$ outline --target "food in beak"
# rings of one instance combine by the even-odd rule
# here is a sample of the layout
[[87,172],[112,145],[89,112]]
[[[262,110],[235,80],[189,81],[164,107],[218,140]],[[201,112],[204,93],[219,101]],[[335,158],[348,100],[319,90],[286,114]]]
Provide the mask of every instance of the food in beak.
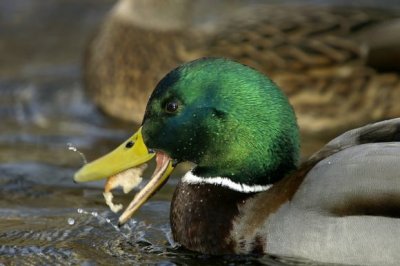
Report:
[[163,184],[167,181],[170,174],[174,169],[171,158],[166,154],[162,152],[156,152],[156,164],[157,162],[156,168],[150,180],[142,190],[137,194],[136,194],[134,198],[126,209],[119,218],[119,225],[123,224],[149,199],[157,190],[161,188]]
[[103,194],[106,203],[115,214],[123,208],[123,204],[113,204],[113,195],[111,191],[117,187],[121,187],[124,193],[127,194],[141,183],[142,179],[142,175],[143,171],[147,168],[147,164],[143,164],[141,165],[124,171],[108,178],[105,185],[105,189]]

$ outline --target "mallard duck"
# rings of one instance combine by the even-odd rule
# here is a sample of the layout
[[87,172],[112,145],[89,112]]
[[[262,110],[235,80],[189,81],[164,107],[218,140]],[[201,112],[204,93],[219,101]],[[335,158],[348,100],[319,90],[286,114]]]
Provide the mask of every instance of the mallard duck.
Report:
[[171,69],[182,63],[204,56],[219,56],[231,58],[261,70],[275,81],[286,93],[295,109],[302,132],[307,135],[331,137],[348,129],[365,123],[400,116],[400,81],[399,77],[400,63],[400,33],[399,13],[392,10],[380,10],[362,7],[314,6],[254,4],[244,1],[177,1],[119,0],[89,45],[85,63],[85,83],[91,97],[105,112],[119,118],[140,123],[151,89]]
[[195,167],[183,176],[177,186],[172,199],[170,217],[174,239],[188,249],[207,254],[273,254],[279,256],[299,257],[321,262],[352,264],[395,265],[400,261],[400,155],[400,119],[387,120],[349,131],[331,141],[308,160],[299,165],[299,133],[294,111],[285,95],[272,80],[256,70],[237,62],[221,58],[204,58],[184,64],[167,74],[157,85],[148,102],[140,130],[111,153],[81,168],[73,178],[78,182],[100,179],[126,171],[156,157],[157,165],[154,173],[148,184],[138,193],[119,219],[121,225],[164,184],[177,164],[186,161],[195,162]]

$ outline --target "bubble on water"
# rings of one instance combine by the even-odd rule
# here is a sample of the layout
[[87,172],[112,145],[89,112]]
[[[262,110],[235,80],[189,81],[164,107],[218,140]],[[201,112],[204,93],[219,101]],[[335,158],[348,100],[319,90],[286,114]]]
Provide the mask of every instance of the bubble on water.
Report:
[[72,218],[68,218],[67,222],[68,222],[69,225],[74,225],[75,224],[75,220]]
[[86,163],[87,165],[87,160],[84,154],[77,149],[72,143],[67,143],[67,146],[68,150],[78,153],[82,159],[85,165]]
[[79,209],[78,207],[77,212],[80,214],[84,213],[84,210],[80,208]]
[[93,217],[97,217],[98,215],[98,213],[96,212],[91,212],[91,214]]

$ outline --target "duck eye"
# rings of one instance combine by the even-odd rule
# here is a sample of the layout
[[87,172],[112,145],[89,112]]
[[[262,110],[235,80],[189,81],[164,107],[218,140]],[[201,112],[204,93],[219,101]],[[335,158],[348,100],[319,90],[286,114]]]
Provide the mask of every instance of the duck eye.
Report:
[[125,146],[126,148],[130,148],[134,146],[134,142],[132,141],[128,141],[130,142],[127,142]]
[[165,105],[165,111],[168,113],[174,113],[178,110],[179,104],[177,102],[173,101],[169,102],[168,101]]

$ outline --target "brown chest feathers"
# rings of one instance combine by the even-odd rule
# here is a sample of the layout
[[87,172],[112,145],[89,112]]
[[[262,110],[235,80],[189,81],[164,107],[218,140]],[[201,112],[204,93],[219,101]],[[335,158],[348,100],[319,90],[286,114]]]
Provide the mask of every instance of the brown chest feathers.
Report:
[[175,240],[190,250],[208,254],[225,254],[234,253],[235,243],[230,238],[230,234],[233,220],[238,214],[238,206],[255,194],[253,193],[241,193],[224,187],[208,184],[191,184],[180,182],[177,187],[172,200],[171,215],[171,222],[172,232]]

